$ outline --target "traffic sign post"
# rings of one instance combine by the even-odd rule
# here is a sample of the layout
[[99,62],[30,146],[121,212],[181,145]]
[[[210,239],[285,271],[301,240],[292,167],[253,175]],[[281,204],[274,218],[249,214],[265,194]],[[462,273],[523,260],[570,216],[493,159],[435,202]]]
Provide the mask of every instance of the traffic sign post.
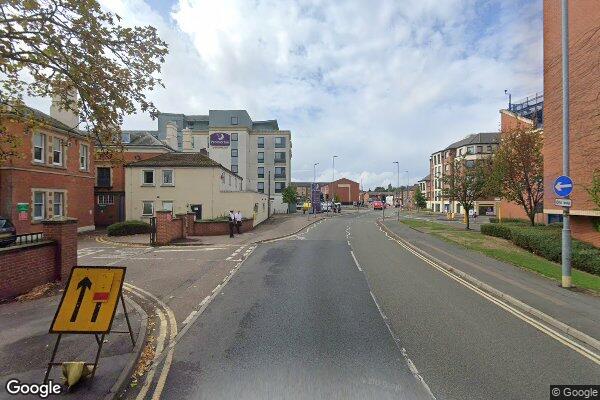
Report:
[[[126,268],[122,267],[109,266],[81,267],[77,266],[72,269],[60,302],[52,322],[49,332],[58,334],[57,338],[45,376],[44,383],[48,381],[49,374],[53,366],[62,365],[62,362],[54,362],[56,355],[63,334],[94,334],[98,347],[94,363],[85,363],[86,366],[94,366],[90,378],[94,377],[105,336],[109,333],[129,333],[133,345],[135,346],[135,341],[122,292],[122,289]],[[112,323],[120,300],[128,327],[128,331],[111,331]]]
[[560,197],[565,197],[569,196],[572,192],[573,188],[573,183],[572,179],[568,176],[562,176],[558,177],[555,181],[553,187],[555,194]]

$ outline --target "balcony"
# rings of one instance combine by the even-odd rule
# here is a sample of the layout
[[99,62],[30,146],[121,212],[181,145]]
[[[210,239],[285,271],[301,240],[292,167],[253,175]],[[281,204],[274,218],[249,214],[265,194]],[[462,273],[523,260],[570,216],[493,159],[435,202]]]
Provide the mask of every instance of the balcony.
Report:
[[286,158],[284,157],[277,157],[274,159],[274,163],[277,164],[285,164],[286,162]]

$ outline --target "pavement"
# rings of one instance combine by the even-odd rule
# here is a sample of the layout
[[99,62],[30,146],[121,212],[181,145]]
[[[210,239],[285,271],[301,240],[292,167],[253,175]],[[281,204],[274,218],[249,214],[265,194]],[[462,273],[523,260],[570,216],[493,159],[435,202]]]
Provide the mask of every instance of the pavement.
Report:
[[[7,380],[18,379],[22,382],[33,383],[42,383],[57,335],[47,333],[60,299],[59,295],[29,301],[0,304],[0,379],[0,399],[15,398],[4,390]],[[134,347],[128,334],[112,333],[106,336],[94,381],[83,381],[66,396],[76,399],[94,399],[111,398],[130,371],[138,355],[139,349]],[[84,335],[64,334],[57,353],[56,361],[78,361],[93,362],[97,349],[97,344],[93,335]],[[128,312],[135,338],[139,340],[143,339],[147,315],[129,301]],[[114,320],[112,329],[127,331],[127,325],[120,305]],[[52,369],[49,379],[57,383],[62,383],[60,366]],[[23,398],[40,398],[36,396],[19,396]]]

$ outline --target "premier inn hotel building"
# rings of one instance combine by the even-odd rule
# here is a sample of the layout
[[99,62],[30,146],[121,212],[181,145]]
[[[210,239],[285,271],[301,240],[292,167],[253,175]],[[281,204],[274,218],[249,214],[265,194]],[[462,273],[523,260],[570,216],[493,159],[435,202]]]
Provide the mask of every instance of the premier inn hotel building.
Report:
[[280,130],[276,120],[252,121],[246,110],[210,110],[208,115],[189,115],[169,113],[158,113],[158,126],[157,137],[165,141],[172,147],[184,152],[197,152],[204,148],[208,151],[209,157],[243,178],[244,190],[271,193],[273,212],[285,212],[287,207],[282,201],[282,191],[290,184],[291,168],[291,134],[289,130]]

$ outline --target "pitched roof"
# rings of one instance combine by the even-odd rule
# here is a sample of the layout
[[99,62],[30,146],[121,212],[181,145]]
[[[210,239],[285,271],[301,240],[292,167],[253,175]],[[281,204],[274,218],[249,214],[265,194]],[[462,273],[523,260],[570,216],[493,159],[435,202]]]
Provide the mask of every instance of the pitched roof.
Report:
[[453,149],[461,147],[468,145],[485,144],[499,143],[500,136],[499,132],[484,132],[480,133],[472,134],[461,140],[453,143],[444,150]]
[[190,152],[172,152],[158,155],[154,157],[126,164],[126,167],[184,167],[207,168],[220,168],[239,177],[239,176],[202,153]]
[[428,175],[419,181],[419,182],[422,181],[430,181],[431,179],[431,174],[428,174]]
[[123,130],[122,133],[130,135],[130,139],[128,143],[123,143],[124,146],[152,146],[169,147],[165,143],[156,138],[157,131],[131,130]]
[[71,127],[58,120],[43,112],[37,109],[24,105],[19,111],[11,110],[5,111],[8,113],[14,115],[18,117],[30,117],[34,119],[42,122],[46,124],[51,127],[58,129],[72,135],[83,138],[87,137],[87,133],[81,130],[76,127]]

